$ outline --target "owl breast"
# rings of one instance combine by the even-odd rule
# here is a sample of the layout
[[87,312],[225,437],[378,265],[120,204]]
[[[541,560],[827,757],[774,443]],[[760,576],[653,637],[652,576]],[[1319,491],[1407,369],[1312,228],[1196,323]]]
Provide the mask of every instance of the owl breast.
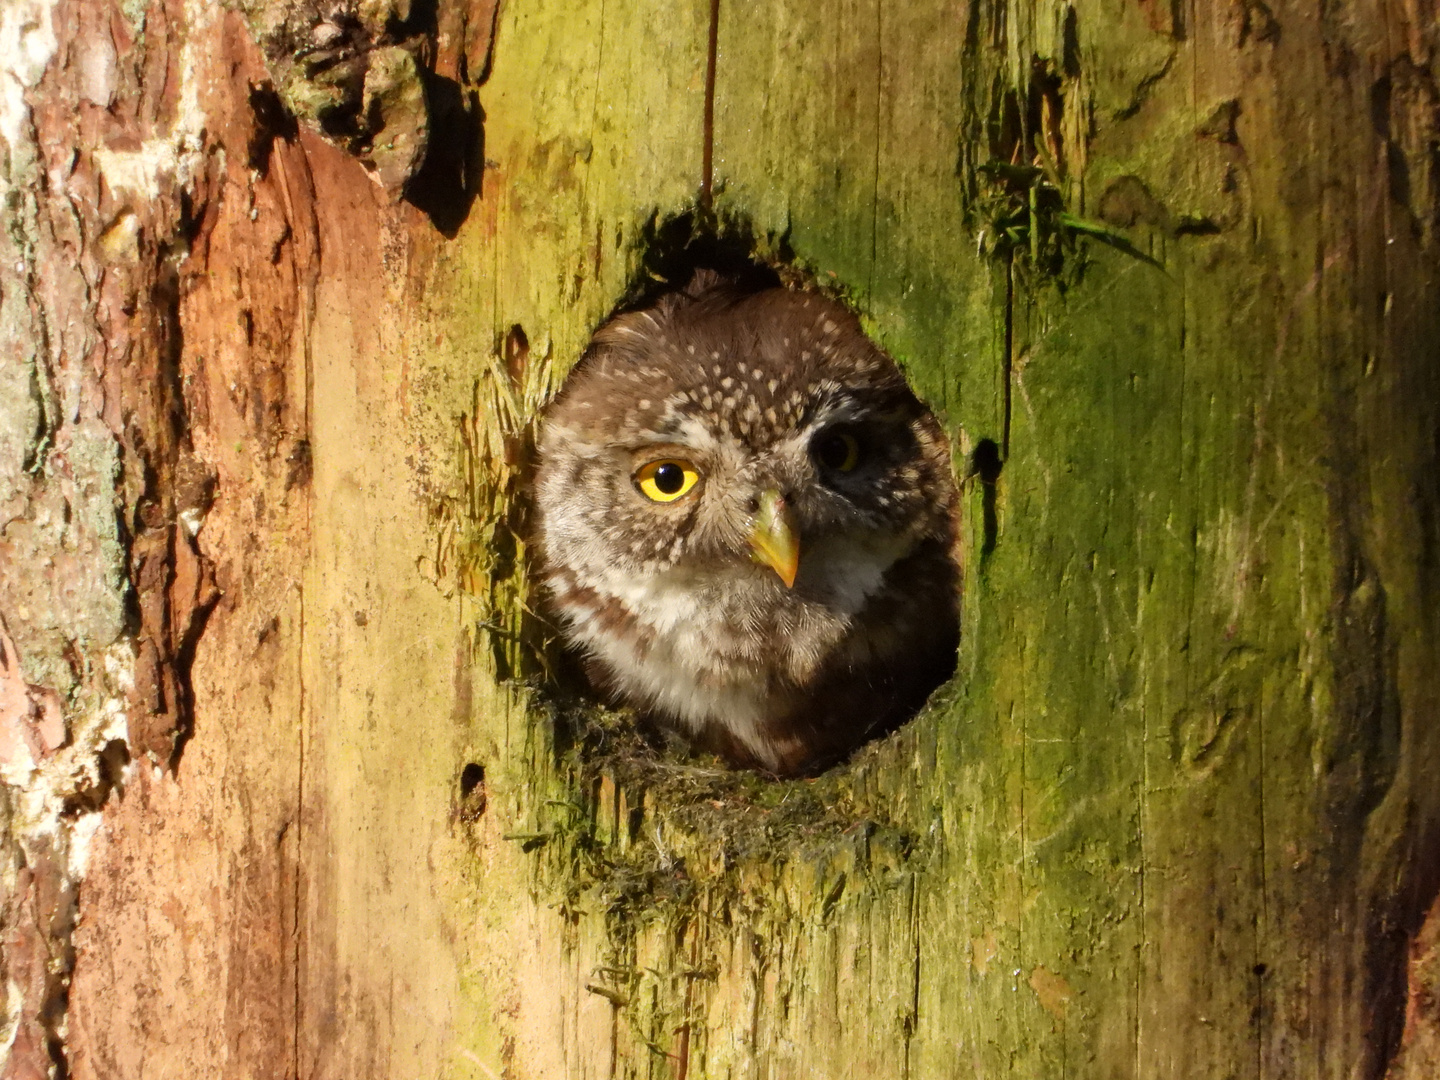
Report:
[[569,645],[582,654],[597,688],[738,764],[788,774],[819,769],[906,718],[954,665],[957,572],[952,558],[954,492],[945,442],[934,419],[909,390],[893,363],[869,342],[850,313],[833,301],[781,288],[742,296],[717,283],[703,283],[603,326],[545,417],[536,495],[547,602]]

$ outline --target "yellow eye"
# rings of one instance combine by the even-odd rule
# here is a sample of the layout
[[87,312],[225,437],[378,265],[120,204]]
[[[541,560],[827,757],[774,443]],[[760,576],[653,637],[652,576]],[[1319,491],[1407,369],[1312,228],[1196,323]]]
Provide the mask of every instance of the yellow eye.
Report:
[[691,490],[701,477],[695,467],[687,461],[676,459],[662,459],[644,465],[635,473],[633,478],[636,485],[645,496],[656,502],[673,502]]
[[850,433],[833,431],[821,435],[813,445],[813,452],[819,463],[828,469],[840,472],[851,472],[859,463],[861,455],[859,443]]

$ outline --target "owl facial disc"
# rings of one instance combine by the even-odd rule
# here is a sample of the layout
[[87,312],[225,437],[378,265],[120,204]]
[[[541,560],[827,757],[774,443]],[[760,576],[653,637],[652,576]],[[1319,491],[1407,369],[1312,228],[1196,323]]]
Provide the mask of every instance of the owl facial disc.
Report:
[[958,573],[952,554],[956,497],[946,441],[935,419],[843,305],[820,295],[780,288],[748,293],[712,275],[698,274],[690,286],[603,325],[543,418],[534,497],[546,600],[568,646],[581,655],[594,688],[738,764],[785,775],[815,771],[906,720],[953,668],[957,638]]

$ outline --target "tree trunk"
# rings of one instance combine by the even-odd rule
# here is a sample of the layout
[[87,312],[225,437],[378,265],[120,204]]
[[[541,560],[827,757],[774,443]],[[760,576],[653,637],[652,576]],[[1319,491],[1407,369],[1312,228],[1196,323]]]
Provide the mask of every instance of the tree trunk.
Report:
[[[1158,4],[688,1],[665,9],[582,0],[387,2],[12,0],[0,13],[0,132],[7,149],[0,258],[0,809],[5,832],[3,1077],[231,1077],[1355,1077],[1418,1080],[1440,1066],[1440,460],[1440,124],[1435,11],[1425,2]],[[547,632],[526,576],[526,456],[536,414],[600,321],[696,225],[848,298],[948,426],[963,487],[963,634],[957,676],[912,724],[815,781],[775,782],[635,746],[624,720],[588,704]]]

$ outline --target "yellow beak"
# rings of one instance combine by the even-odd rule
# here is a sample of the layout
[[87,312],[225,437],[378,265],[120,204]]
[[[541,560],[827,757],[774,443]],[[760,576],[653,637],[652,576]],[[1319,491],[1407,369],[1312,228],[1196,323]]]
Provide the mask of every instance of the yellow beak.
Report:
[[795,519],[792,511],[778,490],[771,488],[761,494],[757,511],[752,523],[749,541],[754,561],[773,568],[787,588],[793,587],[798,569],[799,539]]

